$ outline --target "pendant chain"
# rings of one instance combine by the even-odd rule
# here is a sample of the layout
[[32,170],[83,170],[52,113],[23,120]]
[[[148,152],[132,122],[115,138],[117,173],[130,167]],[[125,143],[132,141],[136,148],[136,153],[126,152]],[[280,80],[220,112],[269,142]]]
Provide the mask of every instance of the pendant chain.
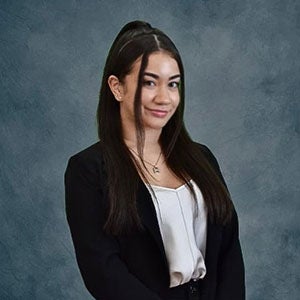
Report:
[[[155,164],[151,164],[153,163],[146,161],[148,160],[143,159],[144,162],[152,166],[152,170],[154,174],[159,173],[160,173],[160,169],[157,166],[158,163],[162,154],[162,152],[160,152],[160,153],[157,160]],[[129,148],[137,157],[141,159],[140,155],[133,149],[131,148]]]

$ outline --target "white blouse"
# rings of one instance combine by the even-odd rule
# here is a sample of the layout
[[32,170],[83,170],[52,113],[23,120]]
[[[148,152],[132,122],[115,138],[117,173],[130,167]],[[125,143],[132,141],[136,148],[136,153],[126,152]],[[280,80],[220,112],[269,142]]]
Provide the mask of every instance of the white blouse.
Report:
[[197,201],[194,200],[186,184],[175,189],[151,185],[154,195],[151,193],[152,198],[156,211],[165,251],[169,266],[170,280],[170,287],[174,287],[194,279],[204,278],[206,272],[206,268],[204,260],[206,247],[207,225],[207,213],[202,194],[197,185],[191,180],[196,196]]

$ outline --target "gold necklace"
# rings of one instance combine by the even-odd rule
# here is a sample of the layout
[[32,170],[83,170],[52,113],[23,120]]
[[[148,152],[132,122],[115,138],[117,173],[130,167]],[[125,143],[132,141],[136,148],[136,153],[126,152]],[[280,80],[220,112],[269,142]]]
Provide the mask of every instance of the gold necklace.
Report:
[[[154,174],[159,173],[160,173],[160,169],[157,166],[158,163],[160,159],[162,152],[160,152],[160,153],[157,160],[155,164],[151,164],[153,163],[146,161],[148,160],[143,159],[144,162],[152,166],[152,170]],[[140,155],[133,149],[131,148],[129,148],[137,157],[141,159]]]

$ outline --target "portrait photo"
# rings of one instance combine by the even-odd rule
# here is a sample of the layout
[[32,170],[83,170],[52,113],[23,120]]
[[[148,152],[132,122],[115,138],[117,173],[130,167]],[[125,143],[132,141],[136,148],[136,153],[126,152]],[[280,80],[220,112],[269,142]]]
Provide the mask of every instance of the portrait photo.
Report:
[[299,252],[300,248],[300,51],[300,5],[297,1],[245,0],[105,1],[101,0],[21,1],[0,1],[1,136],[0,245],[1,283],[0,298],[4,300],[22,299],[57,300],[297,300],[300,294]]

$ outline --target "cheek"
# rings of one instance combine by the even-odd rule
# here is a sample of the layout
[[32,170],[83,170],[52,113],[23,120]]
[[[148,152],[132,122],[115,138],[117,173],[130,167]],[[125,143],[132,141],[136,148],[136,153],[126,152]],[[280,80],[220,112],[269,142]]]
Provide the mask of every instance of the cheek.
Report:
[[150,93],[152,92],[149,93],[149,91],[145,91],[147,92],[142,92],[141,95],[141,104],[146,106],[151,105],[152,102],[154,97],[156,97]]
[[180,95],[178,95],[180,94],[176,95],[174,102],[174,106],[177,108],[179,106],[180,102]]
[[141,96],[142,101],[145,100],[147,100],[153,98],[155,96],[155,92],[150,90],[144,89],[142,87]]

